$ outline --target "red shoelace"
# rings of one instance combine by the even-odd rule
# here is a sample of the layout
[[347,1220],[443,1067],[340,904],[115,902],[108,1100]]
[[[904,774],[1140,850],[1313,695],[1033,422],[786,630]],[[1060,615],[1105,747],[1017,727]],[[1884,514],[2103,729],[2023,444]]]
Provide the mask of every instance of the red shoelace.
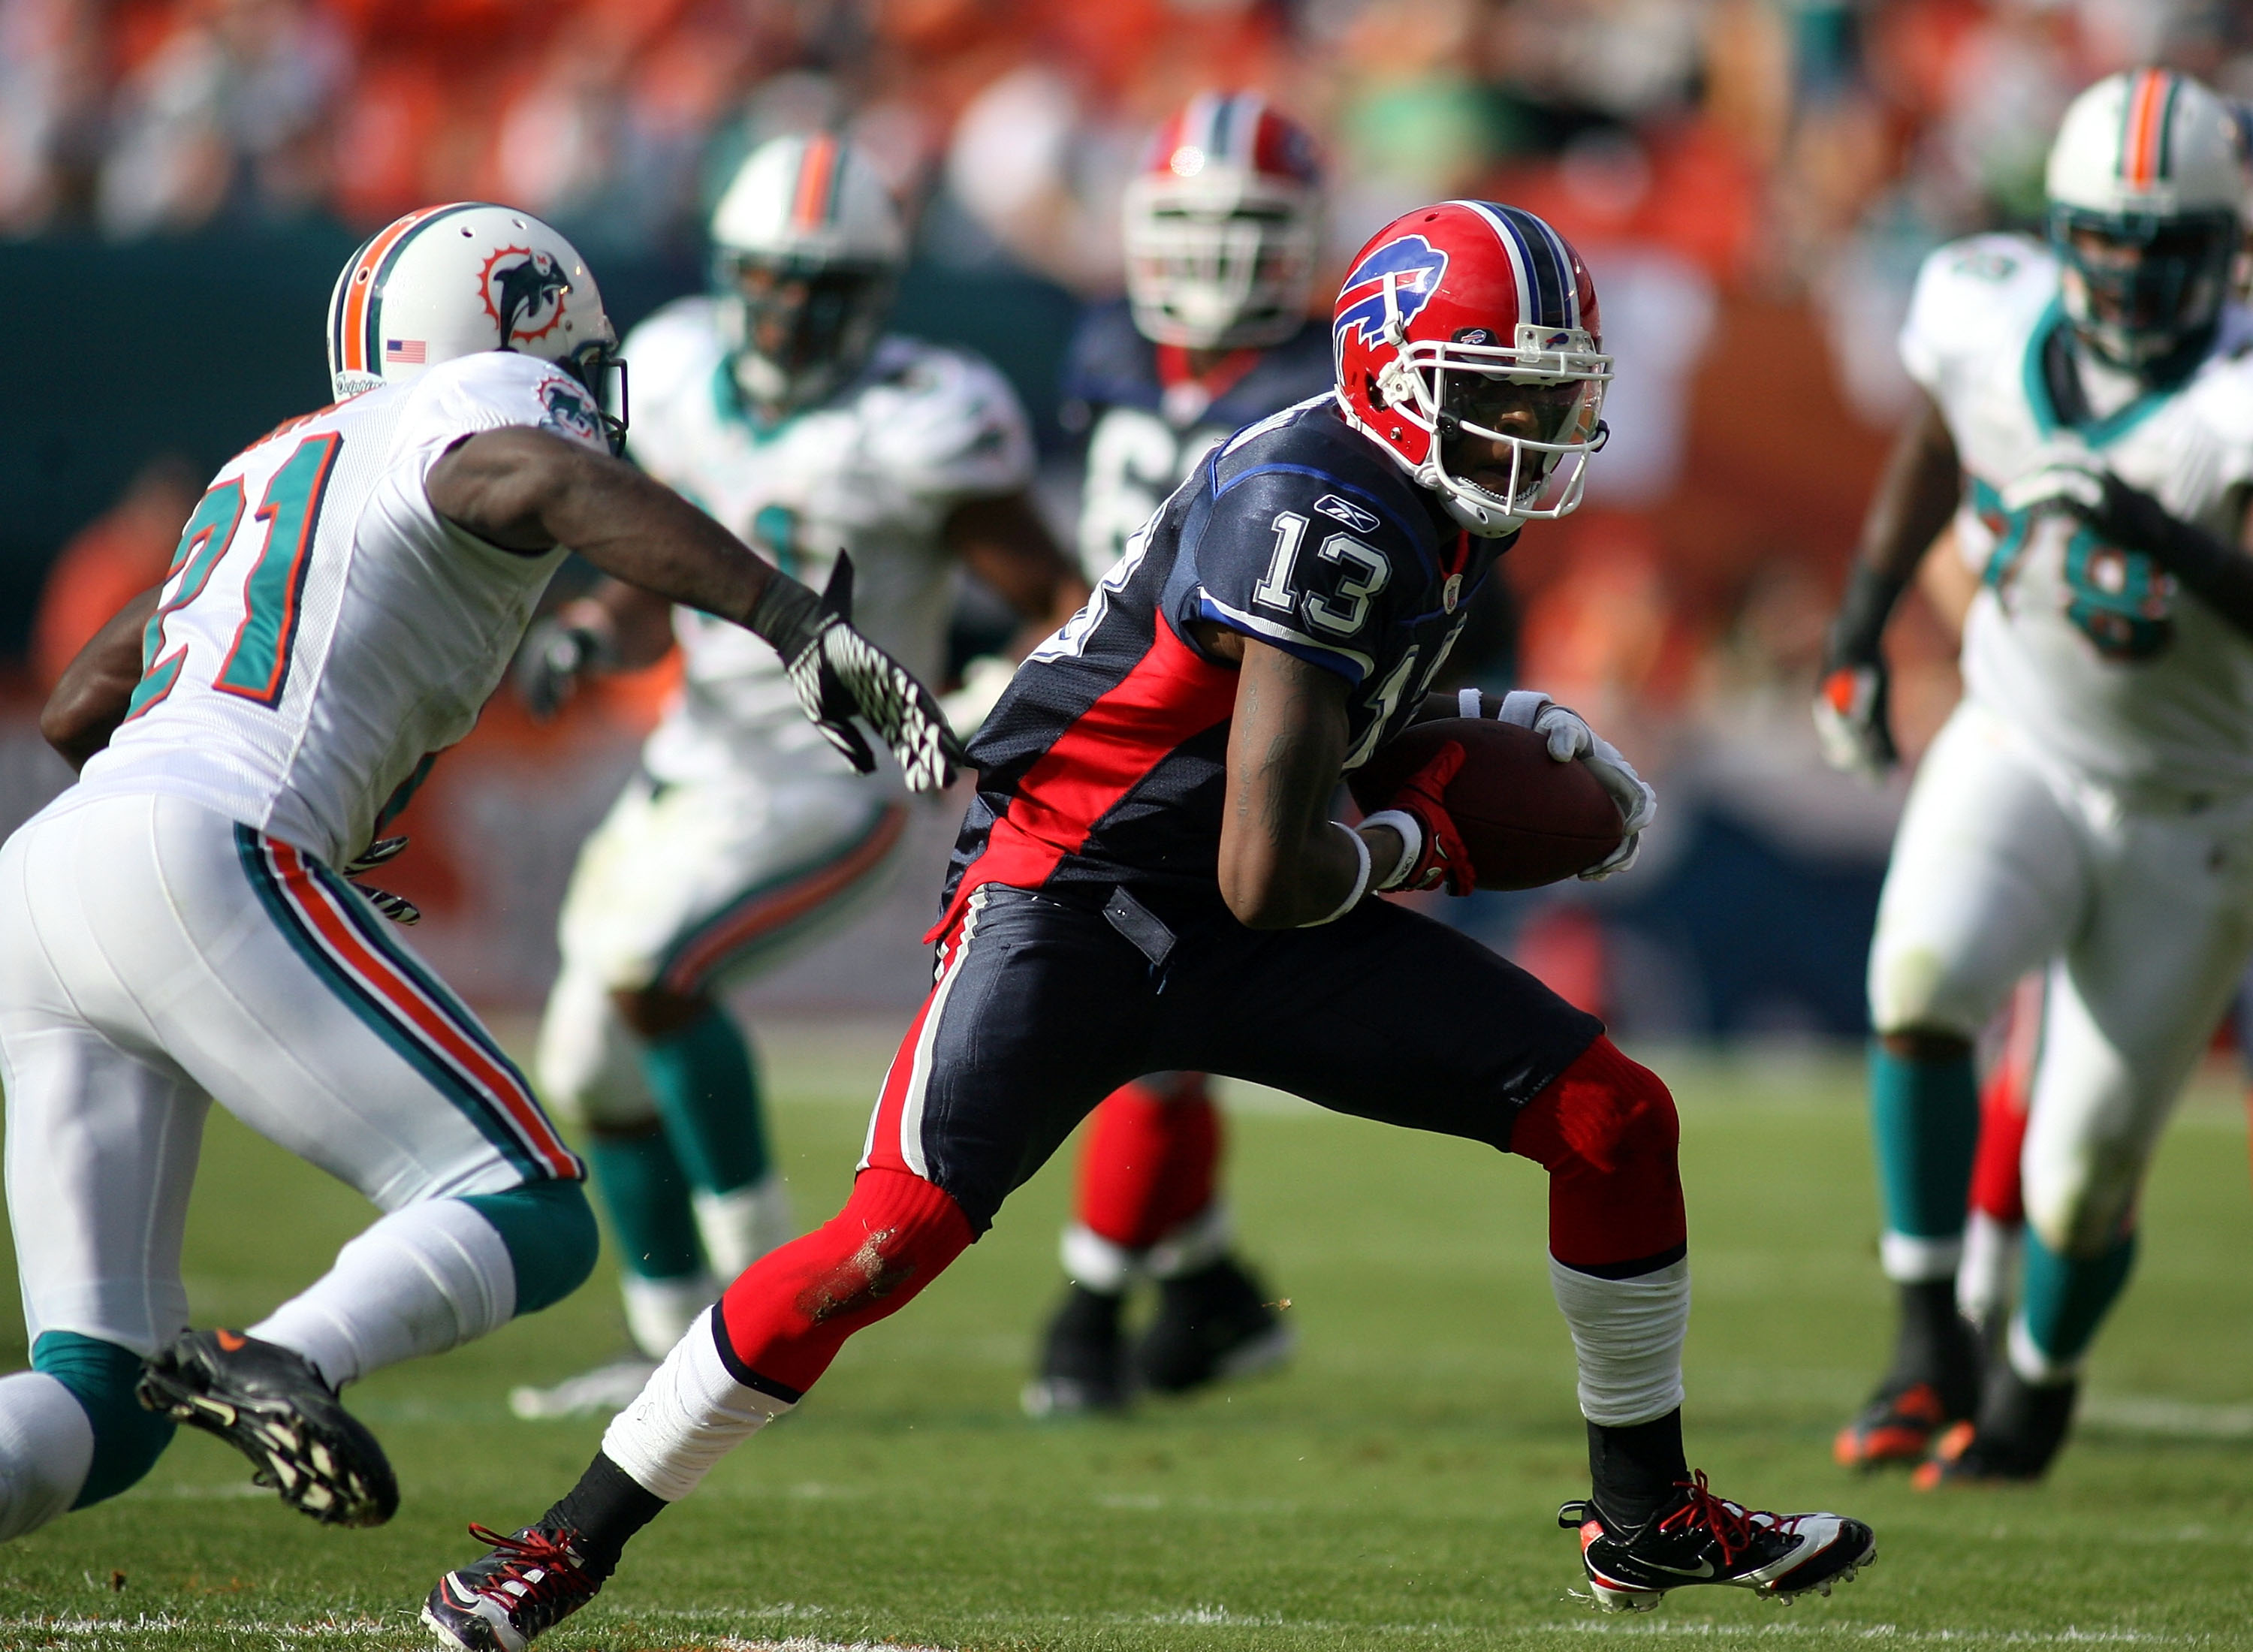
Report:
[[1689,1499],[1682,1507],[1659,1522],[1658,1531],[1689,1530],[1703,1526],[1719,1544],[1724,1565],[1731,1565],[1760,1532],[1754,1523],[1762,1522],[1768,1529],[1785,1530],[1789,1523],[1777,1515],[1766,1511],[1747,1509],[1711,1492],[1704,1470],[1696,1470],[1691,1480],[1675,1483],[1689,1491]]
[[[471,1535],[510,1559],[478,1587],[477,1593],[496,1599],[512,1610],[522,1604],[541,1602],[560,1595],[577,1592],[584,1580],[568,1545],[569,1533],[552,1535],[532,1529],[520,1537],[504,1534],[471,1522],[468,1528]],[[520,1594],[506,1589],[511,1582],[522,1586]]]

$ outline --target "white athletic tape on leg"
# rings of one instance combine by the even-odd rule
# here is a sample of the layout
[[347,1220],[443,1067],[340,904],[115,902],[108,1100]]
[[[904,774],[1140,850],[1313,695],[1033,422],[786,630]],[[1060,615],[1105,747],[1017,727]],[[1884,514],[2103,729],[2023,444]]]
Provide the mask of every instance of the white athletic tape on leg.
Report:
[[1578,1397],[1585,1418],[1601,1425],[1623,1426],[1652,1420],[1679,1408],[1685,1398],[1680,1363],[1691,1295],[1686,1258],[1654,1272],[1627,1279],[1608,1279],[1573,1270],[1550,1258],[1552,1292],[1572,1333],[1578,1361]]
[[2011,1306],[2020,1249],[2020,1228],[2004,1224],[1984,1210],[1972,1210],[1968,1219],[1960,1265],[1956,1274],[1958,1310],[1977,1326],[1985,1327]]
[[82,1489],[91,1466],[95,1439],[85,1411],[64,1384],[43,1372],[21,1371],[0,1379],[0,1543],[23,1536],[66,1513]]
[[750,1185],[720,1194],[699,1189],[693,1194],[693,1207],[700,1237],[715,1277],[729,1283],[759,1258],[797,1237],[788,1190],[778,1170],[771,1170],[766,1177]]
[[633,1402],[612,1418],[603,1439],[602,1451],[645,1488],[670,1502],[689,1495],[724,1454],[792,1406],[790,1403],[736,1383],[727,1370],[716,1347],[713,1319],[707,1314],[692,1326]]
[[1887,1230],[1881,1234],[1880,1242],[1881,1269],[1886,1278],[1897,1284],[1926,1283],[1956,1278],[1964,1249],[1961,1236],[1942,1238],[1920,1237]]
[[298,1351],[334,1386],[340,1387],[383,1367],[412,1357],[442,1352],[487,1334],[513,1317],[516,1272],[505,1240],[491,1223],[464,1201],[448,1198],[413,1203],[382,1218],[343,1247],[329,1273],[248,1330],[249,1335]]
[[645,1279],[626,1272],[621,1275],[621,1293],[629,1331],[638,1348],[650,1359],[661,1360],[704,1315],[721,1293],[722,1286],[708,1274],[699,1272],[681,1279]]
[[1151,1278],[1161,1280],[1177,1278],[1196,1272],[1223,1258],[1232,1239],[1232,1223],[1227,1204],[1217,1198],[1201,1212],[1166,1235],[1146,1253],[1145,1265]]
[[1126,1291],[1142,1271],[1142,1256],[1099,1236],[1079,1222],[1071,1222],[1063,1231],[1060,1246],[1061,1262],[1068,1276],[1087,1290],[1114,1296]]
[[2082,1360],[2055,1361],[2035,1343],[2026,1326],[2023,1311],[2012,1314],[2007,1335],[2007,1358],[2013,1371],[2030,1386],[2050,1387],[2072,1380],[2080,1374]]

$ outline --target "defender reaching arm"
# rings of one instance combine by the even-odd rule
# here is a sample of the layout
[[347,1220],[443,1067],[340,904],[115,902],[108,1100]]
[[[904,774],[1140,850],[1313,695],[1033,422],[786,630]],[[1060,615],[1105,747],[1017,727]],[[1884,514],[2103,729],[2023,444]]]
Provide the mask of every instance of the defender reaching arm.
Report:
[[142,675],[143,631],[157,606],[161,588],[153,588],[129,602],[86,644],[68,665],[40,714],[41,735],[76,771],[107,743],[124,717],[135,687]]
[[1947,526],[1961,498],[1961,467],[1953,438],[1936,404],[1920,393],[1917,409],[1901,429],[1864,522],[1860,550],[1826,641],[1814,714],[1825,758],[1835,768],[1880,777],[1898,762],[1888,717],[1888,677],[1880,642],[1890,615],[1929,547]]

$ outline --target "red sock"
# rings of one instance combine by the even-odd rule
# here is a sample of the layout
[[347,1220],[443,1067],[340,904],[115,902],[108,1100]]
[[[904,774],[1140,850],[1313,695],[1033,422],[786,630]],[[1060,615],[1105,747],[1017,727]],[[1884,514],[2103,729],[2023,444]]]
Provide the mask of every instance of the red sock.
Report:
[[1220,1121],[1202,1073],[1155,1075],[1122,1087],[1099,1105],[1093,1113],[1078,1167],[1076,1217],[1085,1226],[1110,1243],[1134,1251],[1147,1249],[1204,1211],[1214,1198],[1221,1143]]
[[1670,1093],[1655,1074],[1626,1057],[1601,1035],[1519,1112],[1509,1149],[1543,1165],[1550,1173],[1550,1250],[1567,1267],[1617,1277],[1647,1269],[1620,1270],[1620,1265],[1649,1261],[1654,1269],[1679,1258],[1686,1244],[1686,1223],[1678,1167],[1678,1121]]
[[872,1167],[858,1175],[846,1206],[821,1227],[763,1257],[738,1277],[722,1297],[722,1319],[739,1365],[794,1398],[813,1385],[850,1335],[896,1312],[939,1274],[973,1239],[969,1223],[952,1197],[934,1185],[906,1173]]

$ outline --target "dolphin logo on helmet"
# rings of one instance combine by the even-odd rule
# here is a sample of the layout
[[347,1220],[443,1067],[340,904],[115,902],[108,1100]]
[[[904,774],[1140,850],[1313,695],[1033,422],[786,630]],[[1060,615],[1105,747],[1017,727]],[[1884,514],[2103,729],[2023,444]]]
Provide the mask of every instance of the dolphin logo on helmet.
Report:
[[503,348],[547,337],[562,321],[564,297],[572,285],[553,257],[525,246],[498,248],[488,259],[482,272],[482,292],[486,310],[495,322]]

